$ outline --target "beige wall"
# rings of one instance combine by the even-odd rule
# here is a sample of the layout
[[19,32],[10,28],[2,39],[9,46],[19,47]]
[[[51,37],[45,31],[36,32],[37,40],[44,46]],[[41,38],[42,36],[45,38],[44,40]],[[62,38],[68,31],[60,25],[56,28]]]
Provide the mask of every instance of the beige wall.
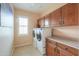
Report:
[[[61,3],[63,4],[57,4],[53,9],[53,7],[48,9],[48,11],[40,15],[38,15],[34,13],[24,10],[23,10],[16,8],[15,8],[14,12],[15,10],[15,33],[14,31],[15,35],[13,36],[15,36],[14,45],[16,47],[20,46],[23,45],[21,46],[26,45],[31,45],[32,43],[32,39],[33,39],[32,35],[32,31],[36,24],[37,18],[41,17],[48,14],[53,11],[62,6],[66,4]],[[25,16],[29,18],[29,27],[28,25],[29,29],[28,27],[29,33],[30,34],[23,36],[24,35],[19,36],[18,33],[18,29],[19,31],[18,26],[18,22],[17,17],[19,16]]]
[[[14,26],[15,28],[14,32],[15,30],[14,35],[14,47],[17,47],[27,45],[31,45],[32,43],[32,39],[33,39],[32,35],[32,31],[33,29],[36,25],[36,19],[40,16],[37,16],[37,14],[32,13],[28,11],[23,10],[15,8],[15,14],[14,12],[15,18],[14,20],[15,24]],[[29,21],[28,28],[28,34],[26,35],[19,35],[18,32],[19,31],[18,26],[19,28],[18,23],[18,18],[17,17],[20,16],[24,16],[29,18],[29,19],[28,23]]]

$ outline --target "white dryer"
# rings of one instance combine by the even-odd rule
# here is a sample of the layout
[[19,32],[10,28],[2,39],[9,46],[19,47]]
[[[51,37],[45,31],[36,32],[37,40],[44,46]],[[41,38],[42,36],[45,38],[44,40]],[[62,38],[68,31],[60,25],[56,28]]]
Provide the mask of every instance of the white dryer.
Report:
[[46,45],[45,47],[46,43],[45,45],[46,41],[45,43],[46,40],[44,39],[48,36],[51,36],[51,28],[38,28],[36,32],[37,34],[36,33],[37,39],[37,47],[41,54],[44,55],[46,54],[46,50],[45,52],[46,49]]

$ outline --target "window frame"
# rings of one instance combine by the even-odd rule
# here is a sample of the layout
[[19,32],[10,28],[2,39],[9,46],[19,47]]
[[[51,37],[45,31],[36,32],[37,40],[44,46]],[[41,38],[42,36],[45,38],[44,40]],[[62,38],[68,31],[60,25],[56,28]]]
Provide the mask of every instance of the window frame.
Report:
[[[21,35],[28,35],[28,17],[23,16],[19,16],[18,18],[18,27],[19,25],[18,30],[18,34]],[[27,19],[26,22],[27,20],[27,24],[25,25],[20,25],[19,21],[20,22],[19,18],[20,20],[20,18],[24,18]],[[27,29],[27,32],[23,33],[20,32],[20,28],[23,27]]]

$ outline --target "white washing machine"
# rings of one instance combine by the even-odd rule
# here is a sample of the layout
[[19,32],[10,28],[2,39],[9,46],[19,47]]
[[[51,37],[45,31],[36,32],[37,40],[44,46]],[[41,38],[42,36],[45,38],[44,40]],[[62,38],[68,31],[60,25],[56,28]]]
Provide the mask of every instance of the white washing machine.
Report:
[[37,47],[37,41],[36,32],[36,28],[34,28],[33,31],[33,45],[36,49]]
[[45,45],[46,41],[45,43],[46,40],[44,39],[48,36],[51,36],[51,28],[38,28],[36,32],[37,34],[37,47],[41,54],[44,55],[46,54],[46,50],[45,52],[46,48]]

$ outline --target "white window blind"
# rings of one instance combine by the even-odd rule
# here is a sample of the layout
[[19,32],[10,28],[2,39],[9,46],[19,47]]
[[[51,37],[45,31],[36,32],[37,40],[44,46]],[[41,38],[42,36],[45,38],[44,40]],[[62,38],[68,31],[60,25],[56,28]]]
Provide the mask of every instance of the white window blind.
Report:
[[19,17],[19,34],[28,34],[28,18],[24,17]]

